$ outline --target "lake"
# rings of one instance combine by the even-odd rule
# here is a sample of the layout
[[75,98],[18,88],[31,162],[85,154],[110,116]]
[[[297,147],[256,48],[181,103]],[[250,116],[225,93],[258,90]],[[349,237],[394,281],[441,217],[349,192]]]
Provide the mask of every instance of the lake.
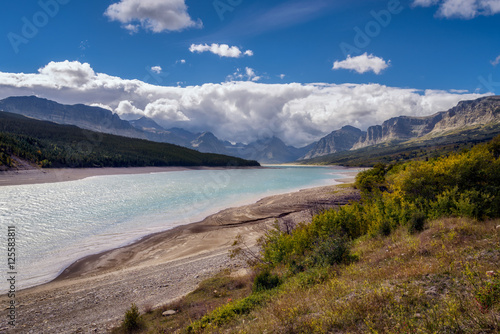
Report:
[[[252,203],[263,197],[317,186],[337,184],[334,179],[342,178],[344,173],[354,170],[337,167],[300,167],[291,166],[259,169],[196,170],[128,175],[98,176],[76,181],[30,185],[0,187],[0,219],[6,239],[8,226],[16,226],[16,252],[17,288],[24,288],[44,283],[53,279],[65,268],[79,258],[128,244],[146,235],[201,220],[207,216],[225,208]],[[7,291],[7,283],[2,281],[1,292]],[[3,255],[7,253],[6,244],[1,242]],[[2,261],[2,270],[6,271],[6,261]]]

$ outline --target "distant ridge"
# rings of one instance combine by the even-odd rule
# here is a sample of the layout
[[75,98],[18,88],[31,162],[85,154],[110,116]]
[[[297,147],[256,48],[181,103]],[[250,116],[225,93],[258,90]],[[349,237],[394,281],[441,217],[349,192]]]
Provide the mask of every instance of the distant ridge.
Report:
[[[279,163],[296,161],[311,148],[301,149],[286,145],[278,138],[265,138],[247,145],[240,143],[233,144],[219,139],[211,132],[193,133],[184,129],[178,128],[166,129],[152,119],[145,116],[129,122],[122,119],[117,115],[106,109],[79,104],[73,105],[65,105],[52,101],[34,96],[10,97],[0,101],[0,110],[18,114],[37,119],[68,125],[74,125],[84,129],[133,138],[145,139],[157,142],[174,144],[206,153],[214,153],[235,156],[245,159],[253,159],[258,158],[263,163]],[[279,151],[280,146],[285,152]]]
[[358,141],[351,149],[356,149],[395,140],[401,141],[413,139],[429,135],[433,137],[439,136],[447,132],[474,126],[500,122],[500,96],[492,96],[470,101],[461,101],[454,107],[447,111],[439,112],[433,115],[425,117],[413,117],[403,116],[392,118],[384,122],[380,125],[372,126],[367,129],[367,134]]
[[146,139],[146,134],[137,130],[128,122],[123,120],[117,115],[106,109],[79,104],[73,105],[65,105],[49,100],[32,96],[24,96],[20,97],[10,97],[0,101],[0,110],[12,113],[20,114],[32,118],[67,125],[74,125],[84,129],[106,133],[131,137]]
[[[322,138],[301,160],[317,158],[337,153],[385,144],[390,145],[418,140],[429,140],[454,135],[458,132],[477,129],[488,125],[494,133],[496,128],[500,126],[500,96],[490,96],[470,101],[462,101],[448,111],[444,111],[425,117],[418,117],[402,116],[391,118],[380,125],[370,126],[365,133],[353,127],[347,126],[339,130],[334,131],[327,136]],[[483,134],[488,137],[487,131]]]
[[16,113],[37,119],[50,121],[60,124],[74,125],[84,129],[134,138],[138,138],[163,143],[170,143],[203,152],[236,156],[244,159],[257,160],[263,163],[281,163],[315,159],[333,154],[379,145],[390,145],[411,141],[438,138],[468,129],[487,126],[497,126],[500,121],[500,96],[491,96],[469,101],[462,101],[448,111],[442,111],[430,116],[422,117],[401,116],[392,118],[379,125],[370,126],[366,132],[348,125],[332,132],[318,141],[301,148],[287,145],[278,137],[261,138],[248,144],[236,143],[221,140],[210,132],[195,133],[179,128],[166,129],[150,118],[144,117],[130,122],[123,120],[117,115],[106,109],[79,104],[71,106],[32,96],[6,98],[0,101],[0,110]]
[[306,155],[300,158],[304,160],[343,151],[350,150],[354,144],[358,142],[366,133],[354,127],[350,126],[343,126],[340,130],[336,130],[332,132],[328,135],[319,140],[310,151],[308,151]]

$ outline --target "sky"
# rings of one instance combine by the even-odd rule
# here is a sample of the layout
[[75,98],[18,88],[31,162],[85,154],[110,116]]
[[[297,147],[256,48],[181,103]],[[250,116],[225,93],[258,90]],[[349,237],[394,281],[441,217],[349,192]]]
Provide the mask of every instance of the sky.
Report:
[[246,143],[276,135],[290,145],[303,146],[345,125],[352,125],[363,129],[399,115],[424,116],[453,107],[459,101],[500,93],[500,0],[287,0],[197,0],[115,0],[93,1],[63,0],[5,1],[0,17],[0,97],[34,95],[69,104],[82,103],[106,108],[129,120],[149,116],[165,127],[181,127],[195,132],[210,131],[221,139]]

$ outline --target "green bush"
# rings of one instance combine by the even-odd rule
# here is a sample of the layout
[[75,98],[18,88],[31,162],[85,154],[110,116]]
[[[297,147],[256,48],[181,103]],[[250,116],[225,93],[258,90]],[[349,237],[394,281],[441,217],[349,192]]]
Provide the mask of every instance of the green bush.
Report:
[[359,173],[356,177],[355,185],[360,191],[366,195],[371,194],[378,191],[386,189],[385,184],[385,177],[389,169],[383,164],[376,164],[373,168],[366,171],[362,173]]
[[275,288],[280,285],[281,281],[279,277],[277,275],[271,274],[269,270],[263,270],[257,274],[254,280],[253,289],[254,292],[258,292],[268,290]]
[[347,263],[351,261],[350,248],[350,244],[347,238],[334,235],[326,239],[318,241],[312,251],[309,257],[312,263],[312,266],[332,266],[336,264]]
[[482,311],[485,312],[497,305],[500,304],[500,277],[494,277],[493,279],[488,281],[482,285],[477,288],[475,295],[477,301]]
[[126,311],[124,319],[122,323],[122,326],[125,331],[130,332],[140,329],[142,326],[142,318],[140,314],[137,306],[133,303],[132,302],[131,308]]
[[426,220],[427,216],[426,218],[426,214],[420,211],[415,211],[412,215],[409,222],[409,232],[412,233],[422,232],[424,229],[425,224]]

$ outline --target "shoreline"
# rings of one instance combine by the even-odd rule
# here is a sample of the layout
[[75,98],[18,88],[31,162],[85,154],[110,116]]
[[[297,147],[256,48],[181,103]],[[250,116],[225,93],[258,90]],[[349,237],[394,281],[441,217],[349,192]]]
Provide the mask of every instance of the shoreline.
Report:
[[194,167],[111,167],[89,168],[53,168],[44,169],[38,168],[3,171],[0,171],[0,187],[5,186],[11,186],[26,185],[50,183],[65,182],[81,180],[86,178],[98,176],[125,175],[146,174],[181,171],[200,170],[246,169],[253,169],[266,168],[257,166],[247,167],[216,167],[196,166]]
[[[181,225],[170,229],[152,233],[140,237],[122,246],[109,249],[93,254],[87,255],[75,261],[62,270],[55,278],[45,283],[26,288],[28,289],[58,281],[79,276],[81,274],[88,274],[90,267],[96,267],[101,270],[106,270],[104,266],[98,264],[102,258],[111,257],[118,253],[125,252],[129,248],[133,248],[140,247],[142,243],[147,244],[153,244],[162,239],[171,238],[184,233],[201,233],[216,230],[220,227],[234,226],[240,224],[248,224],[257,223],[262,220],[279,217],[265,217],[261,216],[254,218],[241,221],[242,217],[228,221],[215,227],[210,224],[214,221],[221,220],[223,216],[232,215],[232,212],[240,211],[244,208],[262,204],[271,198],[277,198],[285,196],[292,196],[297,193],[314,191],[331,187],[336,187],[340,185],[354,183],[355,179],[354,177],[358,172],[353,172],[349,173],[345,173],[346,178],[333,179],[339,184],[300,189],[282,194],[266,196],[252,203],[240,205],[219,210],[215,213],[209,215],[200,221],[193,222],[185,225]],[[278,215],[289,214],[294,212],[286,212]],[[106,174],[109,175],[121,175],[119,174]],[[89,266],[89,263],[94,263],[94,265]],[[309,206],[305,202],[304,207]]]
[[[358,191],[336,185],[304,189],[296,192],[266,197],[252,204],[223,210],[200,221],[143,237],[132,244],[85,257],[75,262],[62,271],[57,278],[47,283],[18,291],[19,299],[23,301],[19,308],[19,324],[44,331],[50,329],[97,329],[110,328],[118,323],[131,302],[135,302],[141,307],[148,305],[158,306],[179,298],[193,290],[201,280],[209,277],[221,270],[242,267],[242,263],[229,259],[227,255],[232,243],[238,234],[243,235],[250,246],[275,219],[286,217],[298,222],[310,219],[312,210],[316,207],[338,206],[359,198]],[[57,319],[57,324],[44,321],[47,317]],[[0,300],[5,303],[6,295],[1,295]],[[0,329],[5,329],[3,322],[0,322]],[[23,332],[20,328],[16,328],[16,332]]]
[[[86,251],[67,259],[63,262],[54,263],[57,267],[52,270],[49,274],[45,275],[46,271],[42,271],[46,277],[38,276],[33,276],[43,278],[33,280],[29,279],[23,280],[18,289],[19,291],[42,285],[59,279],[64,276],[68,269],[73,267],[76,263],[80,263],[84,260],[98,257],[104,253],[130,246],[164,232],[177,231],[177,227],[167,226],[159,226],[152,230],[139,232],[139,229],[133,236],[96,249],[91,247]],[[156,174],[179,171],[212,170],[225,170],[225,167],[195,167],[191,168],[177,167],[143,167],[138,168],[104,168],[48,170],[35,170],[34,173],[51,173],[56,175],[59,173],[65,173],[73,180],[90,177],[113,175]],[[335,184],[347,183],[354,182],[352,176],[356,175],[359,170],[348,168],[339,168],[342,170],[350,170],[339,175],[325,183],[319,183],[315,185],[307,185],[282,191],[276,191],[258,195],[236,202],[223,205],[215,206],[213,210],[206,212],[184,222],[185,226],[198,223],[208,216],[216,214],[228,207],[238,207],[250,204],[260,200],[265,197],[289,193],[294,192],[312,187],[318,187]],[[30,180],[26,178],[26,175],[37,175],[30,173],[14,173],[10,172],[9,177],[14,178],[13,183],[31,184]],[[232,169],[255,169],[255,167],[237,167]],[[264,166],[256,169],[265,169],[273,167]],[[0,294],[6,291],[2,288]],[[0,173],[0,181],[2,174],[7,175],[4,173]],[[329,168],[338,169],[334,166]],[[41,182],[49,181],[45,179]]]

